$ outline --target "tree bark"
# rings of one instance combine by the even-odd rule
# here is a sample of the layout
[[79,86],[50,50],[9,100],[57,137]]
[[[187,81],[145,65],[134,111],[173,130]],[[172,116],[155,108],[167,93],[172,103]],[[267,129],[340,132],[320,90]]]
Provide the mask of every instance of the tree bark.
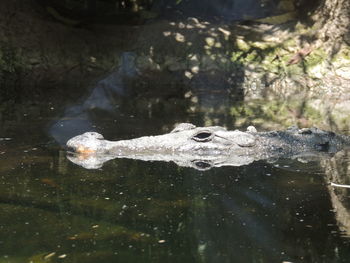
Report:
[[332,43],[328,47],[332,49],[332,53],[337,51],[339,45],[344,41],[348,44],[350,43],[350,0],[323,0],[317,9],[316,9],[314,18],[317,22],[317,28],[321,29],[318,32],[317,36],[319,40],[327,44]]

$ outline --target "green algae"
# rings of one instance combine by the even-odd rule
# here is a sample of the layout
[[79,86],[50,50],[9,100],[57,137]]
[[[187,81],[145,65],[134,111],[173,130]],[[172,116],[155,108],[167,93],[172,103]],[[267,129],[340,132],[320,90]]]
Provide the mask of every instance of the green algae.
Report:
[[327,53],[321,48],[320,48],[312,51],[309,55],[305,57],[305,64],[307,68],[311,68],[321,64],[323,62],[328,58]]

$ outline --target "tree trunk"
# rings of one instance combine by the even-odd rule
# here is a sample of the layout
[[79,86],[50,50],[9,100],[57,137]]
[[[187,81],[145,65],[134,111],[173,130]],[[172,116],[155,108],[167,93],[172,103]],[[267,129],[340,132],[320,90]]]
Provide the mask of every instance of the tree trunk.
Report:
[[338,51],[340,44],[344,41],[350,44],[350,0],[323,0],[317,9],[315,13],[315,19],[317,22],[317,28],[321,29],[318,32],[317,36],[319,40],[326,44],[332,53],[336,53]]

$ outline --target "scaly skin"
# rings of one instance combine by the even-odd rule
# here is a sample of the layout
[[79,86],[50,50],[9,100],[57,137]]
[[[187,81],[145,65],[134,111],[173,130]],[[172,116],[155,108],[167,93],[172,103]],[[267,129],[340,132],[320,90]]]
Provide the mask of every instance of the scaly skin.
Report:
[[231,165],[237,166],[247,164],[256,160],[297,156],[302,154],[335,153],[345,146],[350,144],[350,139],[346,136],[313,128],[307,129],[290,128],[285,131],[259,132],[253,127],[249,127],[246,132],[236,130],[231,132],[219,126],[203,127],[197,127],[188,123],[178,125],[173,131],[167,134],[154,136],[147,136],[129,140],[113,141],[105,140],[102,135],[94,132],[88,132],[74,137],[67,142],[67,146],[75,155],[68,157],[72,161],[87,168],[100,168],[105,161],[115,158],[126,158],[146,160],[173,161],[182,166],[193,166],[194,161],[209,163],[210,167],[214,166]]

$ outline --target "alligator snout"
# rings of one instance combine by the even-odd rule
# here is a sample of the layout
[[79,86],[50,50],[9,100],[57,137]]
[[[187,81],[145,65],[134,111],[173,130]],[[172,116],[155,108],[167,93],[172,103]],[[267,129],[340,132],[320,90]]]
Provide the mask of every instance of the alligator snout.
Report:
[[83,155],[95,153],[96,151],[88,147],[84,147],[83,145],[79,145],[75,147],[71,146],[69,146],[67,147],[67,151],[70,153],[81,154],[85,154]]
[[71,154],[76,153],[76,149],[74,147],[66,146],[65,148],[68,153]]
[[92,154],[98,152],[96,151],[100,148],[100,144],[103,140],[104,139],[102,135],[95,132],[86,132],[86,133],[74,137],[67,142],[67,148],[69,152],[74,153],[86,155]]

